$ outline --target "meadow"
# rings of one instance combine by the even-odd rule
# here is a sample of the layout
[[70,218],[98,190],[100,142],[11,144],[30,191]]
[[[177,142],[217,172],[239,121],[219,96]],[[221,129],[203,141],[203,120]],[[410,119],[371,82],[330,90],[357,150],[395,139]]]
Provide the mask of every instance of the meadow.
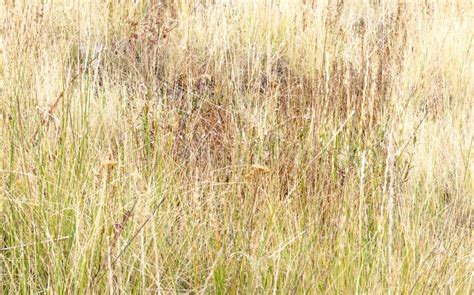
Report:
[[38,1],[6,0],[0,4],[0,293],[5,294],[127,294],[131,293],[278,294],[472,294],[474,290],[474,48],[474,2],[469,0],[435,1],[321,0],[133,0],[48,0]]

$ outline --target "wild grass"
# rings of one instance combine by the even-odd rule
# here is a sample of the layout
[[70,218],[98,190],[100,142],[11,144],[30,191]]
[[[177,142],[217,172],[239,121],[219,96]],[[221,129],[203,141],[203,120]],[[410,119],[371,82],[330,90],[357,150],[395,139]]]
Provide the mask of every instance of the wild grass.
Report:
[[288,0],[234,1],[81,0],[75,1],[6,1],[1,5],[0,68],[0,293],[329,293],[473,293],[473,254],[474,172],[473,158],[474,31],[474,4],[470,1],[318,1]]

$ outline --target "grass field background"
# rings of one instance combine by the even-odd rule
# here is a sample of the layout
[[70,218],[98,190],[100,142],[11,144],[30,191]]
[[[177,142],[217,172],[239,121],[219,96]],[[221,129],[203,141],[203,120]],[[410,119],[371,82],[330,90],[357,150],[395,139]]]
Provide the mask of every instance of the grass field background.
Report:
[[6,1],[0,5],[0,294],[43,293],[334,293],[473,294],[474,136],[474,3],[470,1],[305,1],[301,0],[207,1],[117,1]]

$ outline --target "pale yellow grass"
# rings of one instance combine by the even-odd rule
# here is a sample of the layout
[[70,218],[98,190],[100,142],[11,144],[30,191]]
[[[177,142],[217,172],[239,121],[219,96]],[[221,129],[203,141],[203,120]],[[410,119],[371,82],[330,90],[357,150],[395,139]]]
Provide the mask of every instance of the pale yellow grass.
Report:
[[443,293],[470,294],[473,290],[473,224],[474,166],[473,162],[474,8],[472,1],[226,1],[5,1],[0,6],[0,293],[355,293]]

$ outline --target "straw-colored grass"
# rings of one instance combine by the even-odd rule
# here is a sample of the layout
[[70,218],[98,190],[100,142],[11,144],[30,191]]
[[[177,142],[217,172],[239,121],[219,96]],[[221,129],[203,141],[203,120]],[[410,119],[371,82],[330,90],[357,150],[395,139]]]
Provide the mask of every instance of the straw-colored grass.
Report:
[[474,133],[474,3],[470,1],[327,1],[279,0],[227,1],[223,0],[55,1],[7,1],[0,6],[0,294],[49,293],[340,293],[428,293],[473,294]]

